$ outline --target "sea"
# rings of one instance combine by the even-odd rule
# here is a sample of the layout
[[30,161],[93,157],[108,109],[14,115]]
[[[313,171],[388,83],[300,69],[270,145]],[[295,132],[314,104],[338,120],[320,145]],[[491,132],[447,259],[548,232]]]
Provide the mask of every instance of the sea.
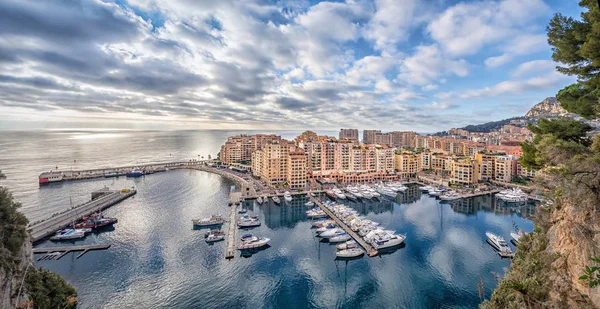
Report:
[[[383,227],[408,236],[403,245],[372,258],[366,256],[356,260],[337,260],[335,246],[319,239],[306,216],[306,197],[297,196],[290,202],[277,205],[272,202],[259,205],[252,201],[244,201],[251,214],[257,214],[263,225],[249,230],[239,231],[238,235],[249,233],[271,239],[269,247],[253,252],[237,252],[233,260],[224,260],[225,242],[206,244],[203,230],[193,229],[191,220],[216,214],[229,214],[228,195],[234,183],[218,175],[194,170],[174,170],[133,179],[124,177],[58,183],[40,187],[37,177],[43,171],[95,168],[215,157],[223,143],[229,135],[258,133],[251,131],[138,131],[81,129],[16,132],[0,131],[0,169],[7,177],[0,184],[9,188],[31,222],[40,220],[89,200],[92,191],[106,187],[117,189],[136,187],[136,195],[106,210],[103,214],[120,220],[115,226],[71,243],[40,242],[36,247],[91,244],[112,244],[108,250],[89,252],[78,258],[79,253],[70,253],[58,260],[36,260],[36,265],[58,273],[78,290],[78,308],[476,308],[483,298],[489,298],[498,281],[510,266],[510,260],[500,258],[486,240],[485,232],[490,231],[510,240],[510,232],[516,227],[531,232],[533,225],[529,218],[535,211],[535,204],[506,204],[489,195],[446,203],[424,194],[415,185],[394,198],[346,203]],[[292,138],[301,132],[274,131],[286,138]],[[332,135],[336,132],[317,132]]]

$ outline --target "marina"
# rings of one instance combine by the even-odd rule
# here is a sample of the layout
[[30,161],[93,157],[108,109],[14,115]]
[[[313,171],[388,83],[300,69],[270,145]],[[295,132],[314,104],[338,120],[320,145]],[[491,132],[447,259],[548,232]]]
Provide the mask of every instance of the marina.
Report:
[[[84,216],[88,216],[103,210],[124,200],[136,194],[138,192],[133,189],[125,189],[118,191],[102,190],[93,192],[92,195],[93,199],[86,203],[72,208],[66,211],[57,214],[47,219],[40,222],[35,222],[28,227],[31,237],[33,243],[51,235],[55,232],[70,225],[76,220]],[[93,198],[96,194],[97,198]]]

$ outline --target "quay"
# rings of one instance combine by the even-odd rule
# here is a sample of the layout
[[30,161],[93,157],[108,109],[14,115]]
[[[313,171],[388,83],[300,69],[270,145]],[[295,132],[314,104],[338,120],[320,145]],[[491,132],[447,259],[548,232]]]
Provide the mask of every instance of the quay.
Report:
[[463,198],[470,198],[479,196],[495,194],[501,191],[497,189],[494,190],[482,191],[470,193],[461,194]]
[[339,227],[340,227],[349,235],[359,244],[360,244],[367,253],[368,256],[373,257],[377,255],[378,251],[376,250],[361,237],[355,232],[351,229],[340,219],[330,210],[319,200],[311,196],[311,200],[317,205],[331,218],[336,221]]
[[82,256],[89,251],[94,250],[106,250],[112,246],[109,244],[103,244],[99,245],[90,245],[74,246],[56,247],[34,248],[32,250],[33,254],[45,254],[37,260],[57,260],[61,258],[69,252],[84,251],[75,258],[78,259]]
[[30,232],[32,242],[36,242],[44,238],[53,234],[58,230],[68,226],[73,221],[80,218],[105,209],[122,201],[136,194],[136,190],[127,189],[120,191],[110,191],[106,190],[93,192],[92,195],[97,197],[88,202],[53,216],[40,222],[34,223],[27,228]]

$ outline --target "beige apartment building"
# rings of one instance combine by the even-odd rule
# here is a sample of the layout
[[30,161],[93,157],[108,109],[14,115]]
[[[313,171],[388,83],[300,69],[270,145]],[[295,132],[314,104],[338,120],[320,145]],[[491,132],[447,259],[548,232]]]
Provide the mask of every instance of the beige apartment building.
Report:
[[237,163],[243,161],[252,160],[252,156],[253,152],[261,148],[266,144],[273,141],[280,141],[282,137],[274,134],[257,134],[255,135],[238,135],[229,137],[225,143],[221,147],[219,157],[220,161],[226,164]]
[[495,175],[494,179],[497,181],[507,182],[511,182],[517,174],[518,157],[509,155],[507,156],[500,156],[496,157],[495,164]]
[[487,181],[494,180],[495,173],[494,168],[497,155],[493,154],[489,154],[479,152],[479,153],[475,154],[475,160],[477,164],[476,167],[477,168],[476,172],[476,181]]
[[477,182],[475,171],[477,163],[469,159],[465,159],[461,160],[451,160],[451,174],[450,183],[465,185],[469,185],[473,184]]
[[413,177],[421,170],[421,155],[419,154],[406,152],[402,153],[395,154],[395,167],[398,172],[406,173],[408,176]]
[[290,148],[294,146],[291,142],[284,140],[279,141],[273,141],[266,144],[260,150],[256,150],[253,156],[252,166],[253,174],[269,185],[273,186],[280,185],[288,182],[288,164]]
[[288,158],[287,169],[287,182],[290,189],[298,190],[306,188],[307,176],[307,170],[306,172],[307,162],[306,157],[304,152],[301,148],[295,147],[289,152]]

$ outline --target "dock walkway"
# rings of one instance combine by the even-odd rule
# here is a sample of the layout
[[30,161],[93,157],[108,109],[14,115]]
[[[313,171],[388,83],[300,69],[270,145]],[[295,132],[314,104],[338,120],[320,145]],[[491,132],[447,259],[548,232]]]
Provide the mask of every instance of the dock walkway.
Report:
[[103,196],[71,209],[40,222],[36,223],[29,227],[32,242],[35,242],[53,234],[58,230],[68,226],[73,221],[80,218],[102,210],[120,202],[125,199],[137,193],[137,190],[130,190],[126,192],[118,191],[113,191]]
[[69,252],[84,251],[75,258],[77,259],[79,258],[89,251],[94,250],[104,250],[109,248],[112,246],[109,244],[102,244],[98,245],[89,245],[75,246],[55,247],[33,248],[32,251],[35,254],[46,254],[37,260],[57,260],[61,258]]
[[235,255],[236,245],[236,214],[237,204],[235,204],[230,207],[230,213],[228,225],[228,231],[226,240],[227,244],[225,254],[225,259],[233,259]]
[[378,251],[369,244],[361,237],[355,232],[351,229],[318,199],[311,197],[311,200],[323,210],[330,217],[335,220],[339,227],[340,227],[349,235],[359,244],[360,244],[367,253],[368,256],[372,257],[377,255]]

